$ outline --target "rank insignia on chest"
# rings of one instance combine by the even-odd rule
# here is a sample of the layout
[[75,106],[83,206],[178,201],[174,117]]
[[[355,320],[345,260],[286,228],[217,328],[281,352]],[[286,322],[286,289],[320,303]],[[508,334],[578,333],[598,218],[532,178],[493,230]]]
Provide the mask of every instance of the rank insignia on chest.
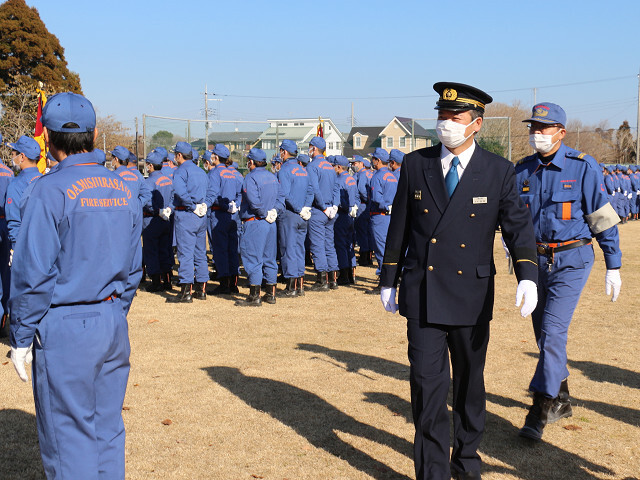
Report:
[[525,186],[522,188],[522,192],[524,193],[529,192],[530,188],[529,186]]
[[414,199],[417,200],[421,200],[422,198],[422,194],[421,190],[415,190],[414,193]]
[[563,189],[572,189],[572,184],[566,183],[563,184]]

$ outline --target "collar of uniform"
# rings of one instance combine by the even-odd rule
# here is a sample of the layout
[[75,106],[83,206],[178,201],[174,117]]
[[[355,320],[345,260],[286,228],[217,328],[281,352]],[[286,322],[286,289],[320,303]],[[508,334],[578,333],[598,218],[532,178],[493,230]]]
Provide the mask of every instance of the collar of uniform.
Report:
[[217,168],[215,169],[219,168],[226,168],[226,165],[224,163],[220,163],[213,168]]
[[35,173],[34,170],[37,170],[39,173],[39,171],[38,167],[28,167],[24,169],[20,172],[27,175],[31,173],[31,172]]
[[475,150],[476,146],[476,142],[474,141],[469,148],[457,155],[450,152],[446,146],[442,145],[440,156],[440,160],[442,165],[443,172],[446,174],[450,168],[453,160],[453,158],[457,156],[460,162],[459,166],[461,167],[464,172]]
[[101,160],[99,154],[93,151],[92,152],[88,152],[76,154],[71,155],[67,157],[61,162],[59,164],[61,168],[67,167],[80,164],[88,164],[86,163],[95,164],[99,164]]
[[[567,148],[565,144],[561,142],[560,148],[557,150],[553,159],[550,163],[556,167],[561,170],[563,168],[565,160],[565,155]],[[546,165],[542,161],[538,153],[537,158],[540,165]]]
[[312,161],[316,161],[316,160],[320,161],[325,159],[325,156],[323,155],[317,155],[313,157]]

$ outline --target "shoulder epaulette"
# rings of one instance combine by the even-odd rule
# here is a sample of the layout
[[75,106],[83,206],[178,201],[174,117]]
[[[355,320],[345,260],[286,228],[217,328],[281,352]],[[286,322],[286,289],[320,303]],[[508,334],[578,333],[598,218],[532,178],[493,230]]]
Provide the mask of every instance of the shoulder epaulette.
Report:
[[536,158],[536,156],[535,155],[531,155],[526,157],[525,157],[520,160],[516,163],[516,165],[520,165],[524,163],[532,160]]
[[582,160],[589,156],[585,153],[572,149],[569,148],[565,154],[565,156]]

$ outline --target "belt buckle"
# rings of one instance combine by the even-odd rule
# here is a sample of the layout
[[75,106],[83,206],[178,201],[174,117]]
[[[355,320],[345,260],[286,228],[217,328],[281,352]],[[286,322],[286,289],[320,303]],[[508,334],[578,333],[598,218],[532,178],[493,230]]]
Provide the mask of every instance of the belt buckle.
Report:
[[542,255],[549,255],[550,251],[549,250],[549,245],[546,243],[544,243],[537,246],[537,252]]

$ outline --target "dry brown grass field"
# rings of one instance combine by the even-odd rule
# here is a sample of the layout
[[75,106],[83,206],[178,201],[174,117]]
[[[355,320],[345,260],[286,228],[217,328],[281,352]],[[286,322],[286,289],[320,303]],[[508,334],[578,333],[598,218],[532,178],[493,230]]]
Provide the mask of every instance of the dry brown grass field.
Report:
[[[127,479],[269,479],[413,479],[412,446],[413,428],[410,417],[407,346],[404,318],[383,312],[379,299],[362,293],[376,281],[373,268],[358,268],[358,284],[328,293],[308,293],[304,299],[278,299],[277,304],[254,308],[235,308],[232,297],[195,301],[190,305],[166,305],[162,296],[139,291],[129,316],[131,346],[131,370],[123,414],[127,432],[126,451]],[[490,480],[603,479],[640,479],[640,362],[638,352],[638,298],[640,221],[621,226],[624,268],[622,294],[615,304],[604,295],[604,262],[597,246],[597,260],[572,323],[568,348],[571,392],[574,402],[574,416],[547,427],[542,443],[533,444],[516,436],[531,401],[526,390],[536,362],[536,347],[529,319],[522,319],[514,305],[516,278],[507,274],[507,266],[499,239],[496,243],[496,300],[486,372],[487,420],[481,451],[484,462],[483,478]],[[20,382],[10,361],[5,340],[0,361],[0,479],[43,479],[38,447],[31,385]]]

